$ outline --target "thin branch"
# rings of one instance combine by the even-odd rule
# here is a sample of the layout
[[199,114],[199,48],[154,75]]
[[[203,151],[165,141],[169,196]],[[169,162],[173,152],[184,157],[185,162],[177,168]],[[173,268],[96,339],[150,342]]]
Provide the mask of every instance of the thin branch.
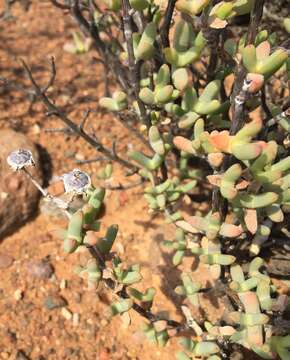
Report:
[[44,104],[49,112],[52,112],[60,119],[71,129],[78,135],[81,137],[96,150],[102,153],[107,157],[112,160],[117,162],[121,165],[130,170],[136,173],[137,169],[136,166],[128,161],[119,157],[119,156],[113,153],[102,145],[95,136],[93,137],[81,130],[79,126],[73,122],[70,118],[67,117],[65,113],[61,110],[53,103],[50,100],[40,87],[36,82],[34,78],[30,69],[23,59],[20,60],[35,90],[36,94],[41,100]]
[[261,90],[261,101],[262,107],[266,115],[268,120],[272,118],[272,114],[267,104],[266,93],[266,89],[265,85],[264,85]]
[[141,119],[146,126],[148,130],[150,126],[150,121],[146,113],[146,109],[144,103],[140,100],[139,95],[139,89],[140,91],[138,72],[139,68],[136,63],[134,52],[133,41],[133,33],[131,23],[131,19],[130,12],[131,8],[128,0],[122,0],[123,15],[124,31],[124,35],[126,42],[128,55],[128,59],[130,75],[131,84],[133,88],[135,100],[136,100],[141,114]]
[[130,116],[134,116],[136,114],[130,113],[125,114],[121,113],[117,113],[117,118],[122,125],[128,130],[136,136],[146,147],[148,149],[152,152],[151,146],[150,145],[148,141],[140,134],[138,130],[133,127],[135,126],[130,125],[128,121],[125,117],[126,117],[126,115]]
[[162,25],[160,29],[160,34],[163,48],[166,48],[170,46],[169,39],[169,35],[170,27],[174,11],[176,0],[169,0],[167,6],[164,16],[164,19]]
[[76,160],[74,161],[78,164],[88,164],[101,161],[107,161],[110,159],[107,157],[98,157],[91,159],[80,160]]
[[59,198],[57,198],[47,192],[39,183],[34,177],[27,169],[28,168],[24,167],[20,170],[22,171],[26,174],[29,179],[33,184],[40,192],[46,200],[53,202],[58,208],[65,212],[65,213],[69,219],[71,218],[71,214],[68,211],[69,203],[68,203],[63,200]]
[[58,2],[59,1],[54,0],[50,0],[53,5],[59,8],[64,10],[68,10],[70,9],[70,5],[66,5]]
[[[62,128],[48,128],[44,129],[44,132],[49,133],[63,133],[67,135],[77,135],[68,127],[64,127]],[[58,114],[54,114],[52,115],[56,115]]]
[[51,67],[51,76],[48,82],[48,83],[42,90],[43,93],[46,93],[49,88],[53,85],[56,77],[56,70],[54,57],[52,55],[50,63]]
[[[286,110],[279,114],[275,116],[264,124],[268,128],[272,126],[273,126],[278,123],[282,120],[284,119],[288,119],[290,117],[290,108],[287,110]],[[286,114],[288,114],[289,112],[289,115]]]
[[255,43],[254,42],[259,29],[259,25],[261,21],[263,15],[263,11],[264,5],[265,0],[256,0],[254,6],[254,7],[251,13],[251,17],[246,40],[246,45]]
[[[233,117],[230,132],[231,135],[237,134],[235,133],[240,130],[243,125],[245,121],[244,110],[244,105],[246,98],[244,83],[246,75],[246,71],[244,67],[240,63],[236,70],[236,78],[235,85],[233,90],[232,99]],[[257,34],[259,28],[259,24],[262,18],[263,10],[264,0],[256,0],[254,7],[251,13],[251,18],[247,34],[246,45],[253,43]]]
[[142,179],[138,181],[133,183],[127,184],[124,185],[124,184],[119,183],[119,184],[115,186],[111,185],[105,185],[101,187],[104,187],[106,189],[115,191],[119,191],[131,189],[137,187],[141,185],[145,182],[145,180],[144,178],[140,178]]
[[91,112],[91,109],[87,109],[84,113],[83,119],[82,120],[79,126],[80,130],[83,132],[84,132],[84,128],[87,120]]
[[100,38],[99,31],[94,21],[92,21],[89,23],[83,15],[79,6],[79,0],[73,0],[70,9],[71,13],[73,17],[76,21],[83,33],[87,36],[89,35],[93,39],[96,50],[100,53],[102,57],[105,62],[110,68],[112,74],[115,74],[118,81],[122,87],[124,91],[128,92],[130,88],[128,80],[123,66],[116,55],[110,51],[109,45],[108,45]]
[[33,176],[24,166],[22,169],[22,170],[29,178],[30,180],[34,185],[41,193],[44,197],[47,197],[48,193],[43,188]]

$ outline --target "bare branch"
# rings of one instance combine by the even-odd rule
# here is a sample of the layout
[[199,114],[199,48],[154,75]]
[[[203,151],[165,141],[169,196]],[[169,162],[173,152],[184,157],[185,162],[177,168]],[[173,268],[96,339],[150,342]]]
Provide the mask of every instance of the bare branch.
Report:
[[48,89],[52,86],[53,86],[56,76],[56,70],[55,63],[53,55],[50,59],[51,69],[51,76],[48,82],[48,83],[42,90],[43,93],[46,93]]
[[169,42],[169,35],[170,27],[175,6],[176,0],[169,0],[167,6],[165,13],[164,18],[160,31],[161,39],[163,48],[169,47],[170,43]]
[[143,143],[146,147],[146,148],[152,152],[151,146],[150,145],[148,141],[140,134],[138,130],[133,127],[135,126],[130,125],[128,121],[125,117],[126,117],[126,115],[130,116],[134,116],[136,114],[129,113],[125,114],[121,113],[117,113],[117,118],[122,125],[132,133]]
[[142,120],[145,125],[149,129],[150,125],[150,121],[146,113],[146,109],[144,103],[140,100],[139,95],[139,86],[138,69],[135,58],[133,44],[133,33],[131,25],[131,18],[129,14],[131,8],[128,0],[122,0],[123,15],[124,29],[124,36],[126,41],[128,54],[129,70],[130,71],[131,83],[133,87],[134,92],[134,96],[140,110]]
[[91,109],[87,109],[84,114],[83,118],[80,125],[79,126],[80,130],[83,132],[84,132],[84,128],[87,120],[91,112]]
[[90,159],[80,160],[76,160],[76,163],[79,164],[88,164],[101,161],[107,161],[110,159],[106,157],[95,157],[97,158]]
[[110,190],[114,190],[118,191],[131,189],[137,187],[141,185],[145,182],[145,179],[143,178],[138,181],[133,183],[127,184],[124,185],[124,184],[119,183],[119,184],[115,186],[111,185],[104,185],[103,187],[106,189]]
[[126,160],[121,158],[108,149],[103,146],[98,140],[95,136],[93,137],[88,134],[80,129],[80,127],[67,117],[65,113],[61,110],[54,104],[53,104],[47,96],[42,90],[36,82],[29,67],[27,65],[24,60],[21,59],[21,62],[33,86],[37,96],[41,99],[44,104],[49,112],[52,112],[59,118],[71,129],[78,135],[81,137],[96,150],[102,153],[107,157],[112,160],[118,162],[119,164],[132,171],[135,172],[137,171],[137,167],[133,164]]
[[70,9],[70,5],[67,5],[60,3],[56,0],[50,0],[53,5],[59,8],[64,10],[68,10]]

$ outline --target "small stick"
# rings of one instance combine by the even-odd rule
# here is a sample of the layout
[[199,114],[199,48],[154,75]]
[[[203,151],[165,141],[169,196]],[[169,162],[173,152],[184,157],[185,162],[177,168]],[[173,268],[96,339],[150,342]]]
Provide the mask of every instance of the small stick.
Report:
[[44,197],[47,197],[48,195],[47,190],[46,192],[43,188],[37,181],[33,176],[27,169],[28,168],[24,167],[20,170],[23,170],[25,173],[29,178],[36,188],[41,192]]
[[57,205],[58,208],[64,211],[68,218],[71,218],[71,215],[67,210],[69,203],[66,202],[61,199],[55,197],[47,192],[38,182],[33,176],[27,169],[26,167],[23,167],[21,170],[25,173],[36,188],[40,191],[44,198],[52,202]]
[[137,167],[133,164],[127,160],[121,158],[102,145],[95,136],[93,137],[89,135],[89,134],[85,132],[76,124],[61,110],[51,101],[43,90],[39,86],[36,82],[34,78],[30,69],[23,59],[21,59],[22,64],[35,90],[36,95],[39,97],[46,107],[48,111],[53,113],[61,120],[75,133],[84,139],[88,143],[98,151],[102,153],[107,157],[125,167],[135,173],[138,171]]

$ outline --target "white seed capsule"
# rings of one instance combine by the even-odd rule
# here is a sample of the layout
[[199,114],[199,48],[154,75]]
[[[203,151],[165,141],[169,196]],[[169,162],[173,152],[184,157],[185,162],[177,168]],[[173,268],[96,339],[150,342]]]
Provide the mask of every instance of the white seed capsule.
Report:
[[83,194],[91,185],[91,181],[90,176],[86,173],[78,169],[75,169],[68,173],[63,175],[62,178],[64,185],[66,194],[67,193]]
[[35,163],[32,154],[30,150],[22,149],[18,149],[12,152],[11,152],[7,158],[7,162],[10,167],[15,171],[19,170],[25,167],[26,166],[35,166]]

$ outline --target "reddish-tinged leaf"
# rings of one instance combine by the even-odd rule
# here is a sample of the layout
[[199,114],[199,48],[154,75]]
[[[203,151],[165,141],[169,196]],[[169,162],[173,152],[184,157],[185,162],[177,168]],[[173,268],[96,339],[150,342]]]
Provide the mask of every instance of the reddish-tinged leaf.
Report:
[[219,167],[221,164],[224,158],[224,154],[222,153],[212,153],[208,154],[208,160],[211,166],[215,167]]
[[201,217],[197,216],[188,216],[187,214],[183,214],[185,215],[183,216],[186,222],[187,222],[196,229],[198,229],[200,233],[200,231],[205,231],[208,225],[207,224],[207,220]]
[[261,61],[268,57],[270,54],[270,43],[268,41],[264,41],[258,45],[256,49],[256,56],[258,61]]
[[210,17],[209,18],[209,24],[210,28],[218,29],[222,29],[226,27],[228,23],[226,20],[218,19],[220,18],[212,16]]
[[221,226],[220,230],[219,232],[221,236],[232,238],[235,238],[241,235],[242,233],[242,228],[240,225],[238,226],[232,224],[224,223]]
[[223,131],[219,132],[215,131],[210,134],[209,139],[210,143],[215,147],[221,151],[226,152],[228,152],[229,149],[230,139],[231,138],[228,131]]
[[214,185],[215,186],[220,186],[222,176],[221,178],[221,175],[208,175],[207,178],[210,184]]
[[183,220],[180,220],[175,223],[177,227],[179,227],[185,231],[188,232],[196,234],[199,233],[199,230],[198,230],[192,226],[187,222]]
[[249,185],[250,184],[249,181],[245,180],[241,180],[238,184],[236,184],[235,188],[238,190],[242,190],[247,188]]
[[176,136],[175,138],[174,136],[173,142],[174,144],[178,149],[188,153],[195,154],[195,151],[192,145],[192,142],[189,140],[181,136]]
[[249,83],[250,81],[250,85],[248,89],[249,92],[254,93],[258,92],[262,87],[264,83],[264,76],[260,74],[250,73],[248,73],[246,79]]
[[256,234],[258,227],[257,211],[254,209],[245,209],[245,214],[244,218],[247,228],[250,232],[252,234]]

